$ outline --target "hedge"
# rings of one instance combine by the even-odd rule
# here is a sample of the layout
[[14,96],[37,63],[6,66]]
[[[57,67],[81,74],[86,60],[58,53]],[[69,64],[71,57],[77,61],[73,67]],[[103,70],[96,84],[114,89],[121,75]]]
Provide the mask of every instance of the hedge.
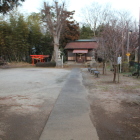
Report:
[[37,62],[36,65],[36,67],[55,67],[56,65],[56,63],[54,62]]

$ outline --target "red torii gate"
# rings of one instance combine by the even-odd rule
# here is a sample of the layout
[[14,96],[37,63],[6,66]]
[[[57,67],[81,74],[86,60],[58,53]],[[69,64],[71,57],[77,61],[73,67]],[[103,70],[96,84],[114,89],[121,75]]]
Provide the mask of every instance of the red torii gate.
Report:
[[38,61],[42,62],[46,61],[44,59],[49,57],[49,55],[30,55],[32,59],[32,65],[34,65],[34,59],[38,60],[37,61],[38,63]]

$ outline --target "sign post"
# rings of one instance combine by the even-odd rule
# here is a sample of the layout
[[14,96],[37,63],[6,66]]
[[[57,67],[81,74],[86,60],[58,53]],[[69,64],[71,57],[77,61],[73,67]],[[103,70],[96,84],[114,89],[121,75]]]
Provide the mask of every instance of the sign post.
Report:
[[118,58],[117,62],[119,66],[120,64],[120,74],[121,72],[121,67],[122,61],[122,57],[118,57]]
[[130,53],[126,53],[127,59],[129,63],[129,59]]
[[[119,71],[121,74],[121,69],[122,57],[119,56],[117,60],[118,68],[117,67],[118,73],[118,84],[119,82]],[[120,66],[120,67],[119,68],[119,66]]]

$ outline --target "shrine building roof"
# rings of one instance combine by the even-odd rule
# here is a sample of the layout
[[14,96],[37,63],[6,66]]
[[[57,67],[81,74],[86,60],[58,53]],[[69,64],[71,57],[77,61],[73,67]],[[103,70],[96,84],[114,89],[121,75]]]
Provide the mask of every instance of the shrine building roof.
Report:
[[98,46],[97,42],[93,41],[77,41],[73,42],[67,43],[67,46],[66,44],[65,49],[97,49],[98,47]]

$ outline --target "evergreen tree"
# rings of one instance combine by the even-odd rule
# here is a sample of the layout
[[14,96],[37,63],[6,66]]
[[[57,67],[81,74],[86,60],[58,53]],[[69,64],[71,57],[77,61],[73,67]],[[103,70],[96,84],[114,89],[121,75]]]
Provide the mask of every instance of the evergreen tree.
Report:
[[64,31],[61,35],[60,40],[61,47],[64,48],[68,42],[73,41],[79,39],[80,32],[79,31],[79,24],[77,22],[73,21],[68,21],[67,19],[66,23],[66,27],[65,25]]
[[13,9],[13,8],[18,6],[22,4],[20,3],[26,1],[24,0],[0,0],[0,13],[6,14],[7,12]]
[[80,39],[89,39],[93,38],[93,32],[90,27],[91,26],[85,25],[84,24],[80,30]]

